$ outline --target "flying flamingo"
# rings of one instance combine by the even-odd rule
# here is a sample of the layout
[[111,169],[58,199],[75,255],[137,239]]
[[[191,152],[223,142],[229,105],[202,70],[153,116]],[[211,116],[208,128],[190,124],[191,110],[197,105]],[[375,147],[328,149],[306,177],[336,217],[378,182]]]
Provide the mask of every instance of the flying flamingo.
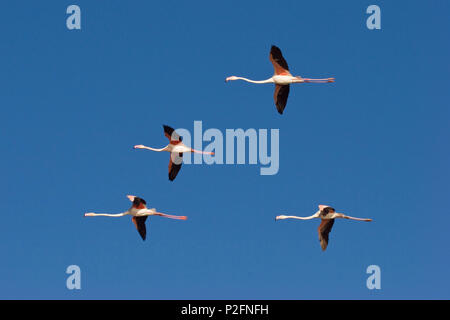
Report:
[[286,106],[291,83],[323,83],[334,82],[334,78],[317,79],[303,78],[299,76],[293,76],[289,71],[288,65],[286,61],[283,57],[281,51],[278,47],[272,45],[269,57],[274,67],[274,75],[270,78],[266,80],[256,81],[241,77],[231,76],[226,78],[227,82],[231,80],[243,80],[252,83],[260,84],[269,83],[275,83],[274,101],[279,113],[282,114]]
[[169,139],[170,143],[166,147],[159,149],[149,147],[142,145],[135,145],[134,148],[137,149],[146,149],[159,152],[166,151],[171,153],[169,165],[169,172],[168,176],[170,181],[174,180],[180,170],[182,165],[182,161],[183,153],[190,152],[204,154],[209,154],[213,156],[214,152],[205,152],[196,150],[186,146],[182,142],[182,137],[176,133],[174,129],[166,125],[163,125],[164,131],[165,136]]
[[319,205],[319,210],[314,215],[307,217],[288,216],[282,215],[276,217],[276,220],[288,219],[311,220],[309,219],[320,218],[322,221],[318,228],[319,238],[320,243],[323,251],[325,251],[327,247],[329,238],[329,234],[336,218],[341,218],[354,220],[359,221],[372,221],[372,219],[366,219],[351,217],[341,213],[336,213],[335,209],[329,206],[323,205]]
[[145,200],[141,198],[131,195],[126,195],[132,203],[131,208],[125,212],[116,214],[98,213],[85,213],[84,216],[87,217],[99,216],[116,217],[121,217],[127,215],[132,215],[132,221],[144,241],[146,238],[146,227],[145,222],[148,216],[159,216],[167,218],[182,220],[187,220],[187,216],[178,216],[165,214],[157,212],[155,208],[149,209],[147,208]]

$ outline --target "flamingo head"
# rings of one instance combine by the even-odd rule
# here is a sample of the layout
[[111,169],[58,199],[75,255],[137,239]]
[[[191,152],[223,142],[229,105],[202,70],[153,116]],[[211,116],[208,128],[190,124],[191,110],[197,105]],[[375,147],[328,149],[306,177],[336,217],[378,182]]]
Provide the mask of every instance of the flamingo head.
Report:
[[137,149],[141,149],[145,147],[144,145],[136,145],[132,148]]
[[229,76],[231,77],[227,77],[225,81],[227,82],[231,80],[237,80],[237,77],[235,76]]
[[287,216],[283,215],[278,215],[280,216],[276,216],[275,220],[282,220],[287,218]]

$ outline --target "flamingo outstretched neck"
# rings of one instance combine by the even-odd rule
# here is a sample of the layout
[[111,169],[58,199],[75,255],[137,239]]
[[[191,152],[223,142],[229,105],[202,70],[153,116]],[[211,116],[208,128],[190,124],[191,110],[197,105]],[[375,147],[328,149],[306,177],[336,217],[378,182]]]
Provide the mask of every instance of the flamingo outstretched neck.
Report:
[[225,81],[228,82],[228,81],[241,80],[252,83],[259,84],[270,83],[274,83],[273,77],[265,80],[253,80],[242,77],[232,76],[229,77],[227,77]]
[[112,214],[102,213],[85,213],[84,216],[85,217],[101,216],[114,217],[121,217],[125,215],[125,213]]
[[280,215],[275,218],[277,220],[292,219],[305,220],[309,220],[317,217],[314,215],[307,217],[290,216],[282,215]]
[[160,151],[165,151],[167,150],[167,146],[159,149],[155,148],[148,147],[143,145],[136,145],[132,148],[137,149],[147,149],[153,151],[162,152]]

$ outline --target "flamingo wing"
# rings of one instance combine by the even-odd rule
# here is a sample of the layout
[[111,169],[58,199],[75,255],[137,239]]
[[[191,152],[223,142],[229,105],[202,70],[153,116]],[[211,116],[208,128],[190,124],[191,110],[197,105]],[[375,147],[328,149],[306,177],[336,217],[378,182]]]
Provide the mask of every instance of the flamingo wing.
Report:
[[[180,170],[182,165],[182,162],[181,160],[179,164],[175,164],[172,160],[172,154],[171,152],[169,165],[168,169],[169,173],[169,180],[172,181],[176,178],[177,175]],[[182,161],[183,154],[184,153],[179,153],[178,155],[181,159]]]
[[330,213],[334,213],[336,212],[335,209],[329,206],[325,205],[319,205],[319,210],[324,212],[325,215]]
[[279,113],[282,114],[286,106],[289,93],[290,89],[290,85],[277,85],[279,84],[275,85],[274,99],[276,107]]
[[277,47],[273,45],[272,45],[269,57],[271,62],[272,62],[274,69],[276,75],[291,75],[289,71],[289,69],[288,65],[286,61],[282,55],[281,50]]
[[146,209],[146,201],[143,199],[139,197],[135,196],[129,196],[129,198],[132,202],[132,208],[139,209]]
[[321,223],[318,228],[319,238],[320,244],[323,251],[325,251],[327,247],[329,239],[329,234],[331,231],[334,223],[334,219],[322,219]]
[[165,125],[163,125],[164,131],[165,136],[171,141],[182,141],[182,137],[177,133],[176,132],[174,129],[169,126]]
[[133,216],[132,218],[132,222],[133,222],[135,226],[143,240],[147,239],[146,238],[146,227],[145,222],[148,216],[144,216],[136,217],[138,216]]

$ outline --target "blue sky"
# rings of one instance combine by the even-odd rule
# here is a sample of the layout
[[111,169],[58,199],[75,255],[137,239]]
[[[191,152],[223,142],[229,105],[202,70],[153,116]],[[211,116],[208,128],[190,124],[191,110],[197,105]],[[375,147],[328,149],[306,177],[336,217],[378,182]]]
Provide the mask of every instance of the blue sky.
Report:
[[[445,1],[344,1],[262,1],[254,2],[232,1],[215,2],[81,1],[10,1],[0,12],[0,27],[2,31],[0,70],[0,170],[1,218],[0,229],[0,299],[449,299],[450,293],[447,266],[450,262],[446,232],[450,220],[446,203],[449,193],[449,61],[449,3]],[[185,165],[173,184],[167,179],[168,154],[131,150],[135,144],[163,147],[167,142],[162,132],[162,124],[192,130],[194,120],[202,120],[204,129],[251,128],[280,129],[280,171],[275,176],[259,176],[259,165]],[[280,47],[293,73],[306,77],[337,77],[333,85],[293,85],[285,112],[281,117],[273,106],[273,85],[254,85],[242,82],[224,83],[225,76],[236,75],[265,80],[274,72],[267,56],[272,43]],[[129,218],[83,218],[83,212],[123,212],[130,206],[126,194],[136,194],[161,211],[190,217],[185,222],[153,217],[147,221],[148,239],[143,243]],[[277,214],[311,215],[322,202],[353,216],[374,218],[372,223],[336,221],[326,253],[321,251],[316,232],[319,221],[273,221]],[[81,6],[82,30],[69,31],[66,27],[66,9],[71,3]],[[372,3],[381,6],[381,30],[367,30],[365,9]],[[66,289],[66,267],[73,264],[81,266],[82,290]],[[381,290],[366,289],[366,267],[373,264],[381,267]]]

